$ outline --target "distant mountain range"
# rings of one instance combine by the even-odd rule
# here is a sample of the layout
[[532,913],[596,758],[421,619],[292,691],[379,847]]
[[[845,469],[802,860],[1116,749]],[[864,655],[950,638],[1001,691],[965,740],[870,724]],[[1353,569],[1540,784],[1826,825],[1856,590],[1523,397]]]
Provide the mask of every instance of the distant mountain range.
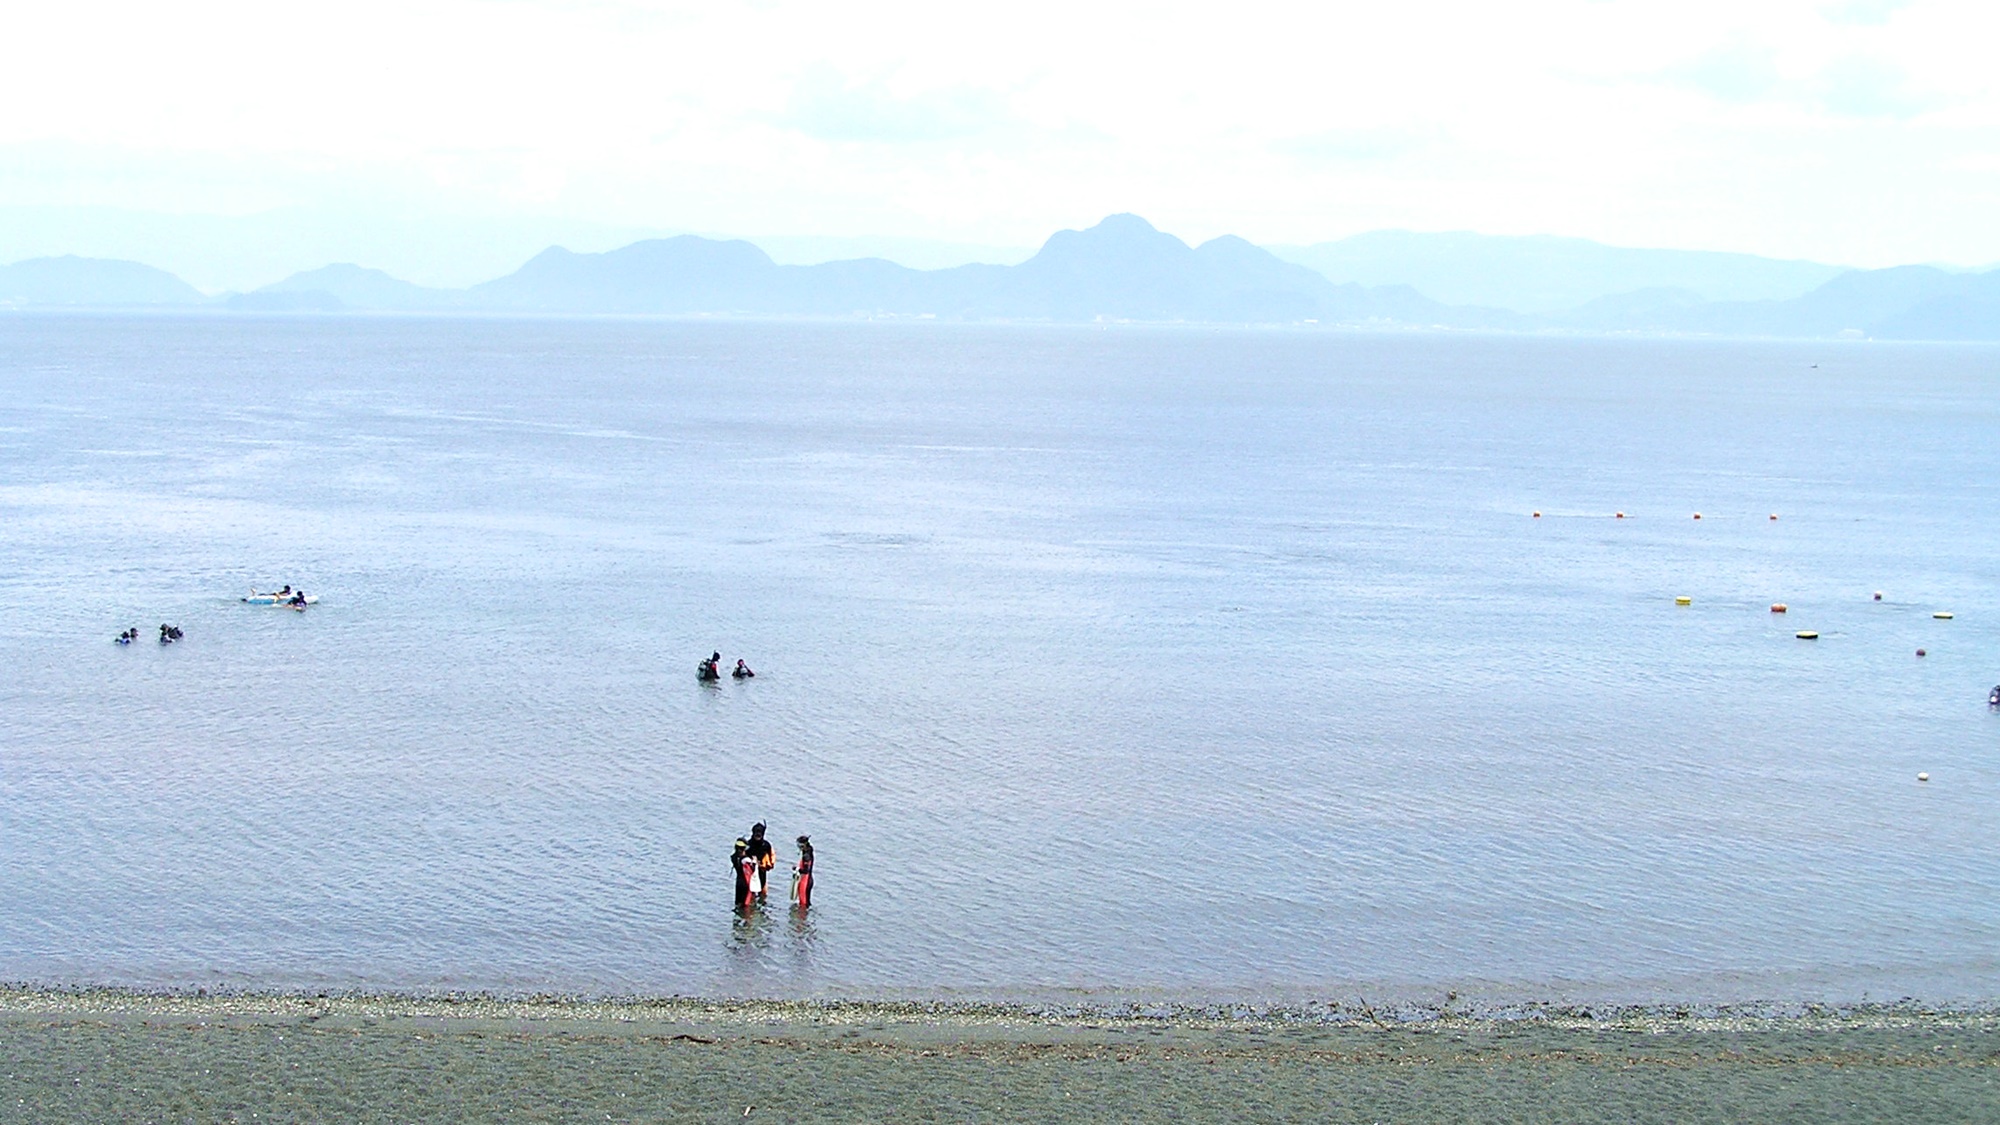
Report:
[[[211,307],[250,312],[354,311],[934,318],[1047,322],[1117,321],[1334,325],[1467,330],[1622,332],[1748,336],[2000,340],[2000,271],[1961,274],[1922,265],[1864,272],[1743,256],[1641,250],[1618,253],[1665,257],[1622,259],[1624,274],[1691,282],[1596,294],[1563,311],[1529,314],[1496,305],[1440,302],[1409,285],[1341,281],[1229,235],[1193,247],[1132,215],[1116,215],[1086,230],[1057,232],[1025,263],[916,270],[877,258],[782,266],[751,242],[685,236],[641,241],[599,254],[549,247],[507,276],[462,289],[428,288],[348,263],[308,271],[250,292],[209,299],[168,273],[135,263],[74,257],[33,259],[0,268],[0,307]],[[1457,253],[1497,254],[1496,247],[1457,236],[1393,236],[1460,240],[1432,245],[1434,263]],[[1350,266],[1364,257],[1365,239],[1285,253],[1346,255]],[[1576,263],[1596,260],[1566,240],[1547,240]],[[1717,300],[1715,294],[1793,292],[1797,295]]]
[[199,291],[168,272],[135,262],[72,256],[34,258],[0,267],[0,307],[15,306],[150,306],[199,305],[208,299]]
[[1848,271],[1843,267],[1813,262],[1776,260],[1748,254],[1616,247],[1583,239],[1548,236],[1495,236],[1464,232],[1373,231],[1338,241],[1302,247],[1270,246],[1276,256],[1310,267],[1333,281],[1366,285],[1407,284],[1444,303],[1495,306],[1538,315],[1558,315],[1605,296],[1649,289],[1680,289],[1717,301],[1780,300],[1798,297]]

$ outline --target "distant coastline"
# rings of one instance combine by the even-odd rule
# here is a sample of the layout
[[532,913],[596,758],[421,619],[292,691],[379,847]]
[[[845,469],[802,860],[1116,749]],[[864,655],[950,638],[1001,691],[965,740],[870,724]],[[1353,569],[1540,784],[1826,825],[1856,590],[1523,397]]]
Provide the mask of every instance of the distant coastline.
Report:
[[[1169,323],[1459,331],[1754,338],[2000,341],[2000,270],[1958,273],[1924,265],[1864,271],[1735,255],[1620,250],[1574,240],[1490,239],[1479,236],[1405,236],[1270,251],[1229,235],[1192,246],[1133,215],[1116,215],[1086,230],[1059,231],[1024,263],[920,270],[877,258],[782,266],[751,242],[686,236],[642,241],[599,254],[550,247],[507,276],[461,289],[426,288],[356,264],[329,264],[244,293],[206,295],[168,272],[135,262],[81,257],[37,258],[0,267],[0,311],[113,309],[167,312],[697,316],[837,320],[891,319],[1048,323]],[[1409,284],[1334,280],[1419,275],[1459,295],[1492,296],[1494,304],[1445,303]],[[1722,293],[1797,292],[1797,296],[1715,300],[1687,284]],[[1601,292],[1619,281],[1662,282],[1624,291]],[[1600,293],[1567,310],[1545,307],[1587,293]]]

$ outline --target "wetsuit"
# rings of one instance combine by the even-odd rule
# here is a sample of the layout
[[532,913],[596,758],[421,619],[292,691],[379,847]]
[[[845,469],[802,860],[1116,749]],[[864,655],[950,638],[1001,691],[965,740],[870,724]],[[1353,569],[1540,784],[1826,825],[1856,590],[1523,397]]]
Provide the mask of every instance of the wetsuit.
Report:
[[735,843],[731,859],[731,866],[735,876],[735,891],[733,903],[740,906],[749,901],[751,896],[743,862],[749,848],[743,839],[738,839]]
[[753,835],[747,845],[747,854],[756,860],[757,867],[763,878],[764,892],[768,893],[769,872],[776,866],[772,846],[768,839]]
[[796,905],[803,908],[809,906],[813,880],[814,853],[810,844],[805,844],[800,847],[800,858],[796,867],[795,884],[795,897]]

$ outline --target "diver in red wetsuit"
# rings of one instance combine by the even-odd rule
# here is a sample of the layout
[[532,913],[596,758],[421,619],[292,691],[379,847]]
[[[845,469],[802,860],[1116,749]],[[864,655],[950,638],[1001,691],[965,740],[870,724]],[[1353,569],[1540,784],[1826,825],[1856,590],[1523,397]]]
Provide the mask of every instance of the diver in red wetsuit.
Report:
[[813,880],[814,850],[808,836],[800,835],[797,840],[800,856],[795,868],[794,898],[797,907],[803,909],[809,906]]

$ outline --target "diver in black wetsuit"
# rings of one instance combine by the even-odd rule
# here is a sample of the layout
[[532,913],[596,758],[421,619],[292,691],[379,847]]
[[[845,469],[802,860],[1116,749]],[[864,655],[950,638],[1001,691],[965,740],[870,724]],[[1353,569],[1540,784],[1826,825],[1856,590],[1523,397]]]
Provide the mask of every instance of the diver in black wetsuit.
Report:
[[732,677],[737,679],[750,678],[754,678],[755,672],[749,668],[744,660],[739,658],[732,672]]
[[735,891],[733,904],[740,907],[747,904],[751,899],[748,882],[745,877],[743,861],[747,853],[748,845],[744,839],[738,838],[735,842],[730,863],[735,874]]
[[768,893],[770,873],[775,866],[775,855],[771,844],[765,837],[766,826],[760,822],[753,826],[747,846],[747,855],[755,859],[760,877],[759,899],[764,898]]

